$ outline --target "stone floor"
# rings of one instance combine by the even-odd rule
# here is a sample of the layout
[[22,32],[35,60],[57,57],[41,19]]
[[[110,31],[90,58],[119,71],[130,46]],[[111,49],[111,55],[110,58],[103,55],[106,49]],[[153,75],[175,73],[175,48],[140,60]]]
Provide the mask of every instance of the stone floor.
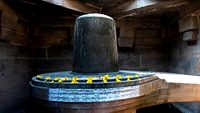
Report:
[[158,105],[144,108],[137,110],[137,113],[183,113],[181,112],[171,104],[160,104],[162,105]]

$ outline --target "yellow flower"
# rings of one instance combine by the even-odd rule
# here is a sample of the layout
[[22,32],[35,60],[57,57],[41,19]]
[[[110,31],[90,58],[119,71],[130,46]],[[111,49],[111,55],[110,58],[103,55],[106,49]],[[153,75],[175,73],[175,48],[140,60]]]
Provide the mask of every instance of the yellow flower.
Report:
[[139,75],[137,74],[133,75],[137,78],[139,78]]
[[133,75],[139,80],[141,80],[141,79],[138,74]]
[[56,77],[55,76],[54,81],[59,81],[60,79],[60,77]]
[[45,76],[45,81],[50,81],[51,79],[50,75],[49,77],[48,75],[46,78]]
[[87,84],[92,84],[93,83],[93,79],[95,78],[91,77],[88,77],[87,80]]
[[127,75],[127,81],[131,81],[131,77],[133,77],[131,75]]
[[50,83],[54,83],[53,79]]
[[63,77],[62,79],[61,77],[61,80],[66,81],[70,78],[67,77]]
[[116,82],[121,82],[120,78],[122,78],[122,76],[121,75],[117,75],[115,76]]
[[36,78],[38,79],[42,79],[43,76],[41,75],[37,75]]
[[108,78],[107,80],[104,76],[103,79],[103,83],[107,83],[108,82]]
[[105,78],[109,79],[110,78],[109,74],[104,75]]
[[79,79],[78,77],[73,77],[71,81],[72,84],[77,84]]
[[103,81],[103,83],[107,83],[109,78],[110,78],[108,74],[107,74],[102,77]]
[[58,83],[62,83],[64,81],[60,79],[59,81],[58,79]]

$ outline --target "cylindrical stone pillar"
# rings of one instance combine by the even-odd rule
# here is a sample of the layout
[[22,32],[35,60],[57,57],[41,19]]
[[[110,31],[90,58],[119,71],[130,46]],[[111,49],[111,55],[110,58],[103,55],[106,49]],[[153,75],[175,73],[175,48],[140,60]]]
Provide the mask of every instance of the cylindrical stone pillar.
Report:
[[110,17],[106,15],[100,14],[95,14],[97,13],[93,14],[89,14],[83,15],[79,17],[76,19],[74,35],[73,64],[73,72],[84,73],[90,73],[109,72],[113,72],[118,71],[118,56],[117,45],[116,32],[115,21]]

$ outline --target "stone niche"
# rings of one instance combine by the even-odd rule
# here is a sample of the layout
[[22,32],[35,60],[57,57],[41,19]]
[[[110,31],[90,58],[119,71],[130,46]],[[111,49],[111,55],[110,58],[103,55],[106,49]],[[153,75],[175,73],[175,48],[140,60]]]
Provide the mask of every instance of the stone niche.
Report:
[[181,32],[183,37],[183,41],[195,41],[197,40],[198,28],[199,23],[198,20],[198,16],[194,14],[191,14],[183,18],[179,21],[179,32]]

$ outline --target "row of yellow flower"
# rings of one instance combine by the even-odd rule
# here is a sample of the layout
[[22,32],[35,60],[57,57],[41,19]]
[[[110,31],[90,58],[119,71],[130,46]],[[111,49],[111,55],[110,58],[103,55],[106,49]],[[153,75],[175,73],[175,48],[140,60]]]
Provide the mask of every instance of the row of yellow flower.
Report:
[[[68,80],[70,80],[68,77],[55,77],[53,80],[50,76],[46,76],[44,79],[45,81],[49,81],[53,83],[54,81],[59,83],[66,82]],[[111,77],[107,74],[101,77],[102,78],[102,82],[104,83],[108,83],[108,81],[110,78]],[[80,79],[79,77],[73,77],[71,80],[72,85],[73,84],[77,84]],[[85,79],[87,80],[86,83],[88,84],[92,84],[94,79],[94,77],[90,76]],[[119,74],[115,76],[115,81],[117,82],[121,82],[122,75],[119,75]],[[131,78],[133,78],[133,76],[129,75],[127,75],[127,81],[131,81]],[[44,77],[41,75],[37,75],[36,77],[37,79],[41,79]],[[137,74],[135,74],[134,77],[140,80],[139,75]]]

